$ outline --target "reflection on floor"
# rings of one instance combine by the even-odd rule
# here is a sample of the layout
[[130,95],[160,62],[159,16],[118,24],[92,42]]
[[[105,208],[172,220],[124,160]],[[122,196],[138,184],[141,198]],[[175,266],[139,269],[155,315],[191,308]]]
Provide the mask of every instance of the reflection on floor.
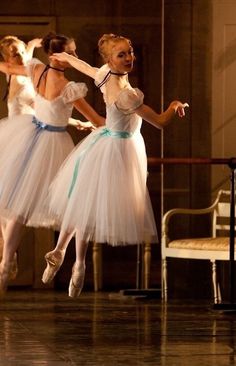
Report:
[[14,291],[10,290],[5,299],[0,301],[0,366],[26,366],[43,365],[50,366],[71,365],[118,366],[122,365],[141,366],[145,365],[180,366],[219,366],[236,365],[235,347],[236,337],[236,314],[225,314],[218,311],[214,311],[208,302],[171,302],[166,307],[162,305],[161,300],[126,299],[107,293],[98,294],[83,292],[79,299],[73,300],[67,297],[66,293],[42,291],[38,292],[21,290]]

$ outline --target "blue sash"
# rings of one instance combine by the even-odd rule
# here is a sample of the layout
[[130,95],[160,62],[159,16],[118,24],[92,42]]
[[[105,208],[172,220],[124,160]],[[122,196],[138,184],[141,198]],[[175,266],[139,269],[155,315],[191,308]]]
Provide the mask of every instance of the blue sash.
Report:
[[81,161],[82,157],[84,157],[85,153],[102,137],[108,137],[119,138],[124,139],[133,137],[133,133],[130,133],[126,131],[113,131],[105,127],[100,131],[86,148],[80,153],[78,158],[76,162],[70,186],[68,195],[69,199],[71,195],[75,185],[78,175],[79,165]]
[[39,120],[34,116],[33,115],[32,123],[34,123],[35,124],[37,129],[40,131],[40,130],[44,130],[52,132],[62,132],[66,131],[66,126],[55,126],[44,123]]

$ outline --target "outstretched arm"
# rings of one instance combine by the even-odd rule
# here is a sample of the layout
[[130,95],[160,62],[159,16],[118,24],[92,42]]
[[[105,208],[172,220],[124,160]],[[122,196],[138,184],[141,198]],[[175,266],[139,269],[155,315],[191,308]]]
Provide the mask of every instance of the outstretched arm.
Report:
[[41,41],[42,43],[42,38],[35,38],[28,42],[27,47],[26,45],[26,50],[28,58],[31,59],[33,57],[33,53],[35,48],[40,48],[42,46]]
[[148,106],[144,104],[139,107],[134,111],[146,121],[158,128],[162,128],[166,126],[169,123],[176,113],[178,113],[178,116],[181,117],[185,116],[185,108],[190,106],[186,103],[182,103],[179,101],[173,101],[169,106],[164,112],[160,114],[156,113],[153,109]]
[[0,62],[0,72],[7,74],[12,74],[28,76],[27,75],[26,67],[23,65],[15,65],[5,62]]
[[105,118],[104,118],[97,113],[84,98],[80,98],[74,103],[74,107],[88,120],[92,122],[95,126],[101,126],[105,124]]
[[51,57],[50,55],[50,59],[59,61],[60,62],[66,62],[68,63],[73,67],[82,73],[87,75],[93,78],[95,78],[96,72],[97,72],[97,68],[93,67],[87,63],[83,61],[72,55],[65,53],[67,52],[63,52],[61,53],[54,53]]

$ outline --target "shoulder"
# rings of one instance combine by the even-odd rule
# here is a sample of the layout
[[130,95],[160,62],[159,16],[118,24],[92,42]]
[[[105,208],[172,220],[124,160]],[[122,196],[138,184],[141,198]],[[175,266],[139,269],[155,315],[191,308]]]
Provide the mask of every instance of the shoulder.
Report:
[[96,72],[94,82],[97,87],[99,87],[100,83],[101,85],[102,83],[106,77],[109,73],[110,72],[110,68],[109,68],[108,64],[105,64],[101,67],[96,69]]
[[27,68],[32,68],[38,66],[45,67],[45,64],[38,59],[37,58],[33,58],[29,60],[26,65]]
[[131,88],[126,88],[121,91],[117,100],[116,104],[117,108],[122,110],[127,113],[132,113],[132,112],[143,104],[144,95],[142,91],[137,88],[133,88],[129,87]]
[[37,58],[33,58],[27,62],[26,66],[27,74],[32,77],[36,70],[41,69],[46,66],[43,64],[45,63],[43,63],[39,60]]
[[68,82],[67,82],[63,89],[61,94],[63,98],[66,103],[71,103],[80,98],[82,98],[86,96],[88,90],[86,84],[81,82],[77,82],[72,81]]

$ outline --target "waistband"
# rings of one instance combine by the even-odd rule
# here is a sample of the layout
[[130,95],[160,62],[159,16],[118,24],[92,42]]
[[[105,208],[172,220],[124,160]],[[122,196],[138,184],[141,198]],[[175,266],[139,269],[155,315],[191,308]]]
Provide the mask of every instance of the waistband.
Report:
[[33,115],[32,123],[34,123],[38,129],[42,130],[46,130],[50,132],[65,132],[66,130],[66,126],[55,126],[44,123],[39,120],[34,116]]

